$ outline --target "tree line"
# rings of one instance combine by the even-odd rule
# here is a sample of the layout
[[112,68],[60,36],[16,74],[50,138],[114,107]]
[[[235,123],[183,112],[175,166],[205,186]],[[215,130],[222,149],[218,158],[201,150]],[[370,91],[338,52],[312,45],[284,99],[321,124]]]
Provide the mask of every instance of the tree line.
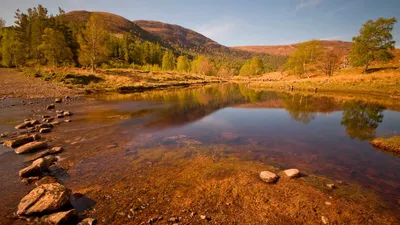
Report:
[[361,27],[359,35],[353,38],[352,48],[348,57],[345,56],[346,53],[341,50],[336,48],[324,49],[320,42],[321,41],[313,40],[299,44],[297,48],[290,56],[285,66],[285,70],[290,74],[296,75],[299,78],[308,77],[309,79],[311,73],[315,71],[320,71],[328,76],[332,76],[335,71],[341,68],[345,61],[349,61],[354,66],[364,66],[363,72],[366,73],[372,62],[385,62],[394,58],[393,52],[389,51],[395,49],[395,42],[391,33],[397,20],[394,18],[380,18],[375,21],[369,20]]
[[45,7],[38,5],[37,7],[29,8],[25,13],[18,10],[15,15],[15,26],[5,27],[5,21],[0,19],[0,57],[2,66],[9,67],[19,67],[24,66],[31,67],[39,65],[57,66],[82,66],[90,68],[94,72],[96,67],[109,68],[131,68],[155,71],[161,70],[166,71],[176,70],[180,72],[224,76],[240,75],[249,76],[275,70],[285,62],[286,58],[269,55],[258,56],[246,61],[237,57],[227,55],[215,57],[178,52],[159,43],[144,40],[132,33],[114,34],[110,32],[106,22],[97,13],[92,13],[88,21],[82,24],[67,21],[63,10],[59,8],[58,14],[50,15]]

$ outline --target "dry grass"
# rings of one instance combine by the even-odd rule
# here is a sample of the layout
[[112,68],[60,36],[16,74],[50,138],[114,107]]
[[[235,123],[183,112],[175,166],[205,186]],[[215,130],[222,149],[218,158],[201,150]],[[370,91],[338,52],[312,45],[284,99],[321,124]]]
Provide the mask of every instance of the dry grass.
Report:
[[220,78],[216,77],[191,74],[186,74],[174,72],[156,72],[142,71],[130,69],[100,69],[93,73],[89,70],[65,67],[63,68],[56,68],[46,67],[39,70],[30,68],[23,69],[23,73],[28,76],[40,77],[48,81],[52,81],[74,89],[81,89],[92,92],[113,91],[126,92],[165,88],[177,86],[186,86],[211,83],[223,82]]
[[394,137],[386,138],[378,138],[374,139],[369,143],[374,146],[385,151],[387,151],[400,155],[400,136],[392,136]]
[[243,82],[248,82],[253,87],[267,88],[288,90],[289,86],[293,86],[295,91],[313,91],[318,87],[318,92],[353,93],[360,93],[390,96],[394,98],[400,98],[400,70],[397,68],[389,65],[385,67],[372,67],[370,73],[366,74],[362,74],[362,68],[343,69],[339,71],[333,76],[329,77],[319,74],[314,74],[307,78],[299,79],[293,75],[289,75],[278,72],[264,74],[263,76],[251,78],[236,77],[232,81]]

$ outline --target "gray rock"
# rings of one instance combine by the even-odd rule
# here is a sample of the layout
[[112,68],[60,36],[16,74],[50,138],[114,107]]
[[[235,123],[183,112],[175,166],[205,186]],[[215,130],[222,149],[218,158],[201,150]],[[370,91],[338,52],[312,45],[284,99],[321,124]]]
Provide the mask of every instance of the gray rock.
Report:
[[26,178],[36,176],[40,176],[42,172],[44,172],[46,168],[45,167],[45,162],[44,158],[40,158],[36,160],[31,164],[31,165],[19,171],[19,176],[23,178]]
[[32,125],[31,121],[26,121],[20,124],[15,126],[15,129],[24,129],[30,127],[32,127]]
[[10,148],[15,148],[20,146],[26,144],[35,140],[35,138],[32,134],[32,136],[26,135],[22,135],[13,139],[5,141],[3,145]]
[[260,176],[261,180],[262,180],[267,183],[274,183],[278,181],[279,177],[280,176],[278,176],[274,173],[267,171],[262,171],[259,176]]
[[75,209],[70,209],[72,210],[62,212],[54,213],[45,217],[44,220],[48,223],[58,225],[63,225],[76,224],[76,223],[79,219],[77,212]]
[[332,190],[333,189],[337,186],[334,185],[336,184],[330,183],[326,185],[328,188]]
[[59,125],[61,123],[58,121],[54,121],[50,123],[53,125]]
[[60,98],[56,98],[54,102],[57,103],[62,103],[62,99]]
[[38,131],[41,133],[50,133],[51,132],[51,128],[42,128]]
[[68,111],[66,111],[62,113],[64,114],[62,115],[67,116],[72,116],[72,112]]
[[47,146],[48,146],[46,142],[42,142],[34,141],[36,142],[31,142],[23,145],[14,150],[18,154],[22,154],[31,152],[42,149],[47,148]]
[[81,221],[78,225],[94,225],[96,224],[96,220],[92,218],[85,218],[85,219]]
[[285,175],[289,177],[289,178],[293,178],[301,176],[300,175],[300,171],[297,169],[288,169],[283,171]]
[[48,110],[55,109],[55,105],[53,104],[51,104],[47,106],[46,109]]
[[321,216],[321,220],[323,224],[328,224],[329,222],[328,218],[324,216]]
[[71,190],[58,183],[53,183],[49,184],[44,184],[39,186],[34,189],[19,202],[17,214],[20,215],[25,215],[46,214],[55,212],[59,210],[69,202],[69,198],[71,194]]

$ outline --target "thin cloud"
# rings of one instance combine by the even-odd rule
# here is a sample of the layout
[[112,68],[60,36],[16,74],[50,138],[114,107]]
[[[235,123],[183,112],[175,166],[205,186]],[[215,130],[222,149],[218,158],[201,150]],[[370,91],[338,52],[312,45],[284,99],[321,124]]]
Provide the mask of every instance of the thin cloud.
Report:
[[323,1],[321,0],[302,0],[301,3],[296,6],[296,7],[297,10],[302,9],[308,7],[316,6],[317,5],[321,3]]
[[202,25],[196,28],[196,32],[197,31],[207,37],[214,39],[220,39],[228,36],[233,33],[238,26],[238,22],[239,21],[230,19],[228,20],[220,21],[216,22],[212,22],[205,24]]

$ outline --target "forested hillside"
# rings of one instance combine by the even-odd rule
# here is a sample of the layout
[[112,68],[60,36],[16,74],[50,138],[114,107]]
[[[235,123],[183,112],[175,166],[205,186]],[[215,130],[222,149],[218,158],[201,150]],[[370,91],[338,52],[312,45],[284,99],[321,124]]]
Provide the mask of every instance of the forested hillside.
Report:
[[0,33],[1,41],[1,62],[4,67],[65,66],[89,67],[94,71],[97,67],[106,68],[131,68],[155,71],[167,71],[176,70],[180,72],[225,76],[238,75],[241,68],[246,61],[256,57],[262,61],[261,69],[256,69],[261,73],[276,70],[286,62],[287,57],[268,54],[258,54],[240,50],[234,50],[226,47],[194,31],[175,25],[151,21],[141,21],[133,22],[120,16],[104,12],[73,11],[66,14],[61,8],[58,14],[50,15],[47,9],[41,4],[24,12],[17,10],[16,15],[16,22],[14,26],[2,29]]

